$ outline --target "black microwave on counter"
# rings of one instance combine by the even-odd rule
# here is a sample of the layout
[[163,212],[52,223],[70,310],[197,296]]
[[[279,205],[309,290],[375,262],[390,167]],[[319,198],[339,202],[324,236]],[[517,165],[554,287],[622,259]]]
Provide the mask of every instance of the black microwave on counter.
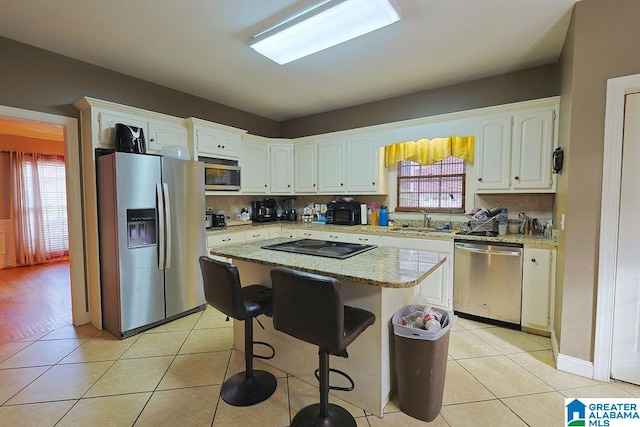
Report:
[[237,161],[231,160],[212,158],[207,158],[199,157],[198,160],[204,162],[204,182],[205,190],[214,191],[237,191],[241,189],[241,181],[240,168]]
[[339,202],[331,202],[327,204],[326,221],[327,224],[342,225],[355,225],[360,224],[361,215],[360,212],[360,204],[355,201],[349,202],[341,201]]

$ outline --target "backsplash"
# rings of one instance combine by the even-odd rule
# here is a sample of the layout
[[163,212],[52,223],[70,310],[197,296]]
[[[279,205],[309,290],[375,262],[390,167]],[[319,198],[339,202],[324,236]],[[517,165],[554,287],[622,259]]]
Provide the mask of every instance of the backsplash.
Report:
[[[530,218],[537,218],[543,222],[552,217],[555,194],[476,194],[474,198],[474,209],[483,208],[504,207],[508,209],[509,219],[518,219],[518,212],[525,212]],[[223,213],[232,220],[240,213],[242,208],[248,208],[251,201],[269,198],[275,199],[278,205],[283,205],[286,199],[295,198],[294,205],[296,209],[300,209],[310,204],[321,203],[327,203],[334,200],[340,200],[347,195],[317,195],[287,196],[278,196],[256,195],[252,196],[240,195],[224,195],[206,196],[206,209],[210,208],[217,213]],[[469,219],[464,215],[430,214],[435,225],[443,225],[447,222],[455,223],[460,222],[465,222]],[[369,205],[373,202],[379,207],[387,203],[387,196],[377,195],[352,196],[355,201]],[[405,222],[416,221],[421,221],[422,215],[418,213],[410,214],[400,214],[392,213],[389,218]]]
[[540,221],[545,222],[552,217],[555,194],[476,194],[474,198],[474,205],[476,209],[483,208],[503,207],[508,209],[508,213],[509,219],[518,219],[518,212],[525,212],[528,217],[533,218],[538,218]]
[[[205,205],[207,209],[211,208],[216,213],[222,213],[231,219],[236,219],[236,215],[240,214],[242,208],[248,208],[252,200],[262,200],[266,198],[272,198],[276,200],[276,205],[284,205],[285,200],[294,198],[294,205],[296,210],[300,210],[304,207],[316,203],[325,204],[332,201],[339,201],[348,195],[326,195],[285,196],[279,196],[257,195],[252,196],[238,195],[222,195],[206,196]],[[355,201],[369,205],[374,201],[378,207],[386,203],[388,196],[369,195],[364,196],[351,196]]]

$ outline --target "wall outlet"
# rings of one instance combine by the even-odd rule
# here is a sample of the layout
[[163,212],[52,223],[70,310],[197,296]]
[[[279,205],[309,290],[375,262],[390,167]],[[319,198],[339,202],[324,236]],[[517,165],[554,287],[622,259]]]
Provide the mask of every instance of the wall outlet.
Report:
[[560,225],[561,230],[564,231],[565,229],[565,216],[564,212],[561,216],[561,220]]

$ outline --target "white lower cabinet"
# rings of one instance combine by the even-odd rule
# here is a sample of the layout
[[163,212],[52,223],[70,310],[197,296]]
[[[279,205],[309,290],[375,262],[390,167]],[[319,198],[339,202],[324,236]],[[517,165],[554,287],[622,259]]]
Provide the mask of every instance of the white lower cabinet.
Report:
[[294,229],[283,228],[281,232],[281,237],[291,238],[295,238],[299,236],[297,236],[297,231],[298,230]]
[[245,242],[245,231],[241,232],[234,232],[207,236],[207,255],[212,258],[222,261],[227,262],[232,262],[228,258],[212,255],[209,252],[213,247],[222,246],[238,243],[242,243]]
[[248,242],[252,241],[263,240],[277,237],[281,237],[282,233],[280,227],[270,227],[268,228],[259,228],[254,230],[246,231],[245,236],[245,241]]
[[341,242],[363,244],[370,245],[374,245],[378,246],[381,245],[380,236],[374,235],[362,234],[358,234],[342,232],[328,231],[322,231],[322,239],[329,241],[337,241]]
[[552,249],[536,248],[530,248],[524,247],[522,295],[522,312],[521,327],[549,332],[553,326],[553,315],[555,284],[556,251]]
[[360,234],[349,234],[349,243],[355,243],[372,245],[381,246],[381,236],[374,235]]
[[347,242],[347,243],[351,242],[350,235],[351,234],[343,232],[327,231],[322,231],[321,236],[322,240],[333,241],[343,242]]
[[322,234],[323,236],[323,232],[319,230],[302,229],[298,229],[296,230],[295,231],[295,237],[299,238],[310,239],[314,239],[321,240],[323,239]]
[[[453,241],[439,240],[433,240],[421,238],[401,238],[385,236],[380,237],[382,246],[401,248],[409,250],[414,249],[422,250],[441,253],[447,257],[445,264],[422,281],[415,289],[415,294],[420,294],[426,298],[428,303],[437,306],[452,310],[453,276]],[[410,259],[410,255],[408,252],[404,257]],[[402,269],[401,264],[398,268]]]

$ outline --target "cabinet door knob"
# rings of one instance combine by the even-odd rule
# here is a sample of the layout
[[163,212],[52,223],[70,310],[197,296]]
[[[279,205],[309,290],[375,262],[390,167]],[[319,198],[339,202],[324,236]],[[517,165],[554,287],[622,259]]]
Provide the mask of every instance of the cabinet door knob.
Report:
[[316,187],[316,184],[314,182],[313,187]]
[[225,147],[223,144],[221,148],[224,149]]
[[150,142],[154,142],[156,140],[154,138],[150,138]]
[[535,260],[537,259],[533,258],[532,257],[531,262],[535,263],[537,261]]
[[292,185],[288,184],[287,187],[290,188],[291,186]]
[[477,181],[480,181],[481,183],[482,179],[481,177],[477,179],[479,180]]
[[373,183],[371,184],[375,186],[375,182],[371,182]]
[[218,145],[217,148],[221,148],[221,145]]
[[345,184],[342,183],[339,185],[343,186]]
[[266,189],[267,185],[267,184],[265,184],[264,186]]
[[519,176],[515,176],[514,180],[515,178],[515,180],[519,180]]

